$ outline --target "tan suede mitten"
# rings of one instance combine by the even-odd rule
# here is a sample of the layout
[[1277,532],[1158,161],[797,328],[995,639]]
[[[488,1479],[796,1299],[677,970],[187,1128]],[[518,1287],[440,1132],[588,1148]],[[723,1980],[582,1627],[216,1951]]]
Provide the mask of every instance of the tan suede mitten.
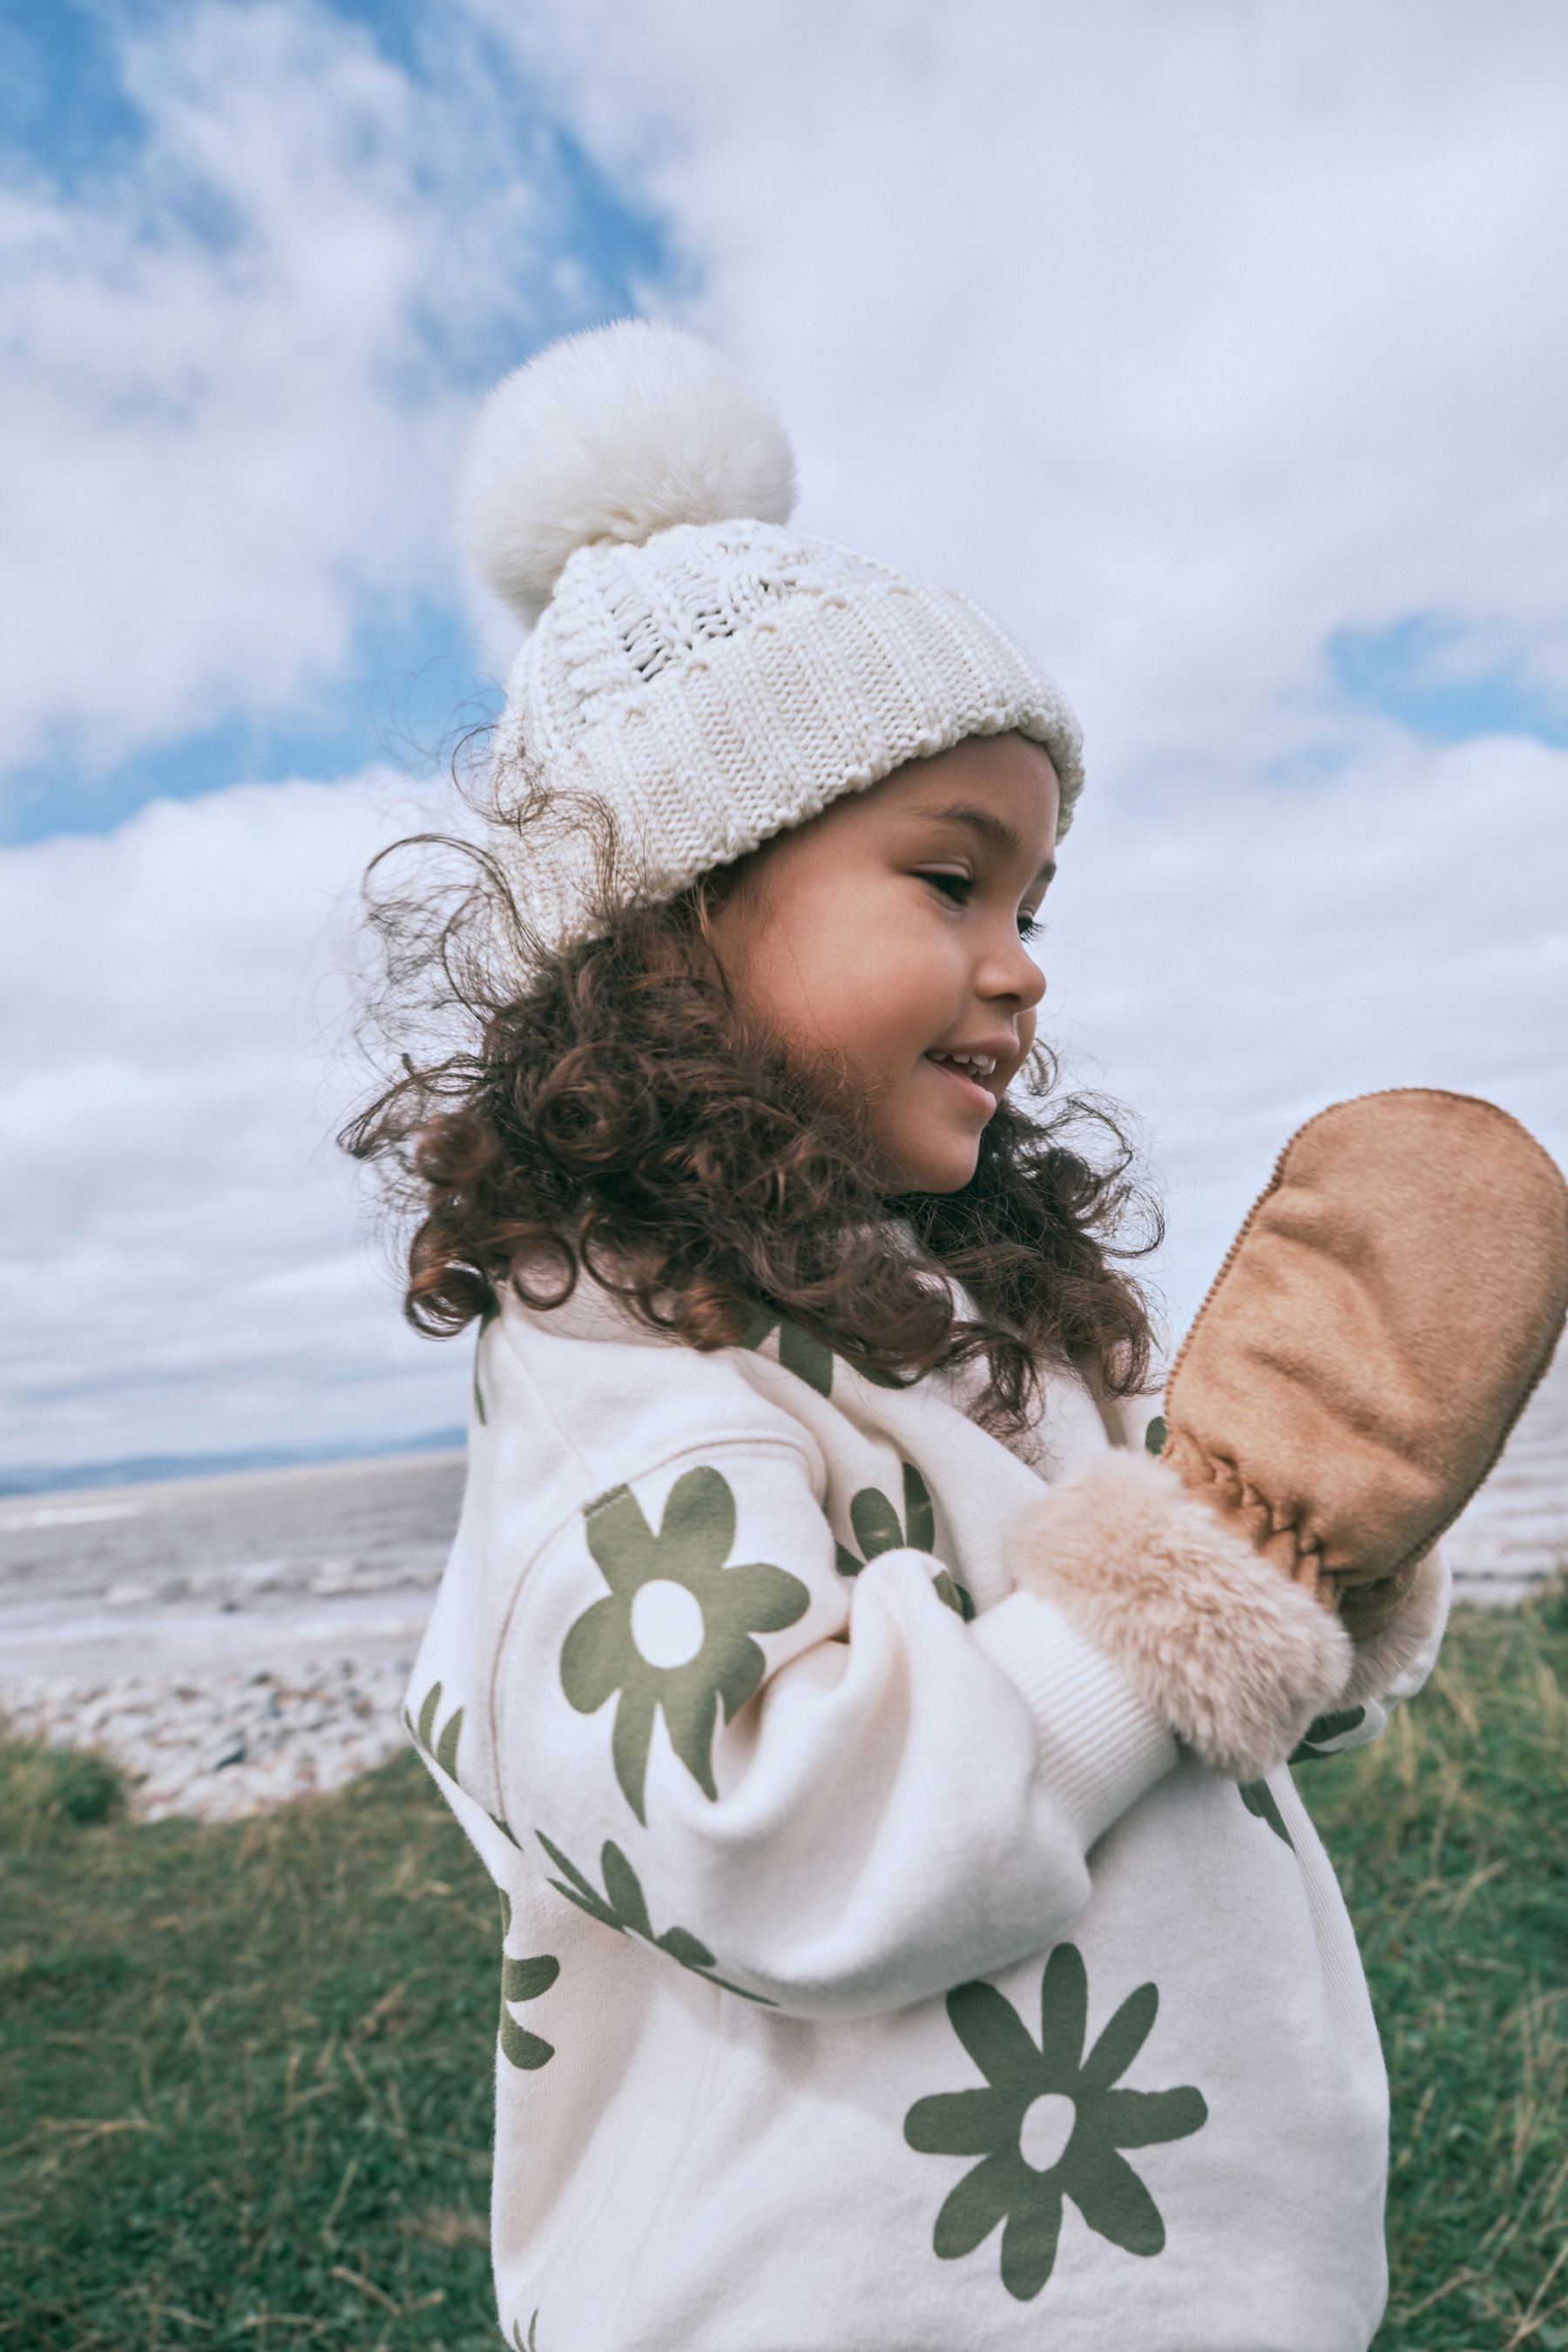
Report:
[[[1486,1476],[1550,1359],[1568,1312],[1568,1188],[1555,1164],[1514,1119],[1484,1100],[1430,1089],[1374,1094],[1329,1108],[1292,1137],[1232,1247],[1178,1355],[1166,1388],[1163,1459],[1294,1580],[1345,1593],[1352,1633],[1384,1622],[1413,1570]],[[1352,1588],[1382,1587],[1354,1601]]]

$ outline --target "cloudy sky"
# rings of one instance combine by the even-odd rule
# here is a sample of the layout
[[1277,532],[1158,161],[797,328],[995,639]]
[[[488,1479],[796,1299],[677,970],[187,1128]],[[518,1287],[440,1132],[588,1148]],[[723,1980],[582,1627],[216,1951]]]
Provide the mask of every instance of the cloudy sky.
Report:
[[421,1344],[399,1327],[389,1266],[329,1139],[355,1089],[342,979],[356,874],[439,790],[440,755],[513,651],[507,624],[464,584],[447,525],[452,456],[483,385],[555,333],[640,308],[713,332],[775,398],[797,442],[805,525],[972,590],[1029,639],[1083,714],[1092,777],[1045,940],[1054,1024],[1076,1074],[1133,1105],[1170,1201],[1163,1289],[1179,1324],[1292,1124],[1336,1095],[1405,1082],[1486,1091],[1568,1154],[1568,17],[1556,2],[1173,0],[972,1],[726,0],[58,0],[0,11],[0,1473],[150,1455],[396,1443],[459,1421],[467,1349]]

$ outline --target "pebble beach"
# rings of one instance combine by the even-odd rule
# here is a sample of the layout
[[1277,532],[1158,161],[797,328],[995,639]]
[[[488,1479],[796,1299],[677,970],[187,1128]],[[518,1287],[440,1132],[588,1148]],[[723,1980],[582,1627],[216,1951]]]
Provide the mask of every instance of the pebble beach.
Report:
[[105,1751],[125,1773],[132,1811],[148,1820],[179,1812],[210,1820],[236,1819],[310,1793],[329,1791],[384,1761],[405,1741],[400,1711],[410,1672],[458,1516],[464,1464],[458,1452],[0,1499],[0,1712],[12,1732]]
[[308,1795],[329,1792],[384,1762],[406,1741],[400,1713],[409,1669],[400,1661],[363,1664],[346,1659],[277,1671],[221,1670],[199,1681],[137,1674],[89,1682],[55,1681],[16,1691],[6,1706],[11,1731],[107,1752],[125,1773],[134,1813],[146,1820],[184,1813],[209,1820],[237,1819]]
[[[136,1815],[235,1819],[340,1786],[386,1759],[407,1741],[400,1710],[426,1615],[457,1523],[464,1472],[461,1454],[424,1454],[50,1495],[0,1496],[0,1714],[13,1732],[103,1751],[122,1769]],[[1568,1567],[1568,1358],[1539,1389],[1494,1473],[1447,1540],[1460,1596],[1508,1606]]]

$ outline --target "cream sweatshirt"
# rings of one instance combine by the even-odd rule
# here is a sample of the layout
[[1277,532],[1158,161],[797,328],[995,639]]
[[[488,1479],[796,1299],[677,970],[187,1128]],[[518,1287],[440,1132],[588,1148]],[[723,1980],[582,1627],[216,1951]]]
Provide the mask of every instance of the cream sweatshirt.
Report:
[[[586,1284],[565,1308],[536,1315],[510,1297],[478,1348],[465,1507],[409,1693],[410,1728],[501,1895],[492,2252],[503,2335],[517,2352],[1365,2352],[1384,2303],[1385,2074],[1352,1929],[1325,1854],[1284,1768],[1246,1787],[1204,1768],[1115,1658],[1004,1566],[1021,1515],[1126,1433],[1067,1371],[1050,1376],[1035,1428],[1009,1448],[969,1417],[977,1375],[934,1375],[902,1391],[873,1383],[787,1324],[710,1356],[658,1339]],[[1424,1572],[1391,1691],[1362,1660],[1353,1700],[1310,1731],[1316,1753],[1368,1738],[1430,1668],[1447,1600],[1436,1562]]]

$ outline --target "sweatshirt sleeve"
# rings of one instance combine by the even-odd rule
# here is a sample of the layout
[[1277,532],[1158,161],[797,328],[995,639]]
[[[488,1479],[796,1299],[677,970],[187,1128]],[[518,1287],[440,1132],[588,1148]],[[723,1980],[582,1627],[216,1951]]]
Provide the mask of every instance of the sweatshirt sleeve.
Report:
[[1364,1747],[1383,1734],[1394,1709],[1416,1696],[1435,1666],[1446,1629],[1452,1591],[1450,1569],[1441,1549],[1435,1547],[1417,1565],[1408,1600],[1382,1632],[1356,1644],[1351,1681],[1335,1708],[1311,1724],[1289,1759],[1292,1764],[1314,1761]]
[[841,1573],[811,1446],[784,1437],[692,1447],[591,1499],[558,1528],[521,1576],[495,1667],[493,1727],[505,1829],[564,1897],[731,1990],[801,2014],[833,2018],[897,2009],[1038,1950],[1071,1927],[1090,1892],[1086,1856],[1100,1834],[1175,1762],[1175,1742],[1116,1668],[1044,1600],[1016,1592],[971,1623],[943,1596],[939,1560],[907,1542],[883,1550],[853,1577]]

